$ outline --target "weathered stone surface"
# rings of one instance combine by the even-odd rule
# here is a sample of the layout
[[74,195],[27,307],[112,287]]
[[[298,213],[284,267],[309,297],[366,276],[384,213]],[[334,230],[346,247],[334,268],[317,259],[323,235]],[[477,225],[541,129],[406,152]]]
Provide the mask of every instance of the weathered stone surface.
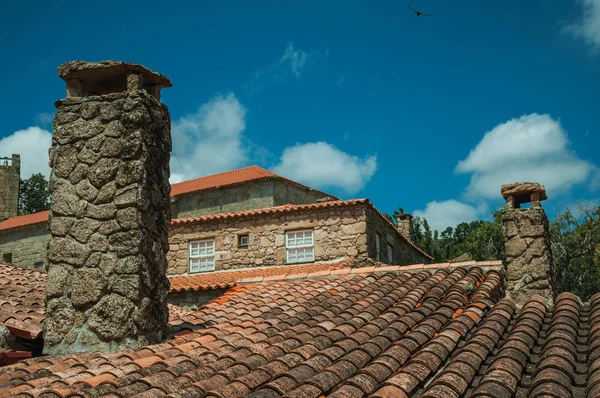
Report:
[[115,275],[112,279],[111,286],[111,290],[115,293],[117,293],[135,302],[135,301],[139,300],[140,292],[140,277],[137,273],[132,275]]
[[100,190],[93,204],[104,204],[112,202],[117,191],[116,182],[112,181],[105,184]]
[[101,158],[97,163],[90,167],[90,169],[88,173],[88,177],[90,181],[95,187],[100,188],[105,184],[112,180],[117,172],[119,165],[114,159],[106,158]]
[[76,186],[76,194],[81,198],[89,202],[93,202],[97,196],[99,191],[86,179],[80,181]]
[[88,323],[90,329],[98,334],[99,337],[105,340],[121,340],[134,335],[136,329],[131,316],[132,312],[134,308],[134,304],[128,299],[116,294],[110,294],[102,297],[100,301],[92,308]]
[[75,221],[75,218],[57,216],[59,215],[53,213],[52,217],[52,221],[49,225],[50,231],[52,235],[60,236],[62,237],[68,234],[71,228]]
[[106,285],[105,279],[101,272],[98,268],[81,268],[74,271],[72,282],[71,299],[74,306],[85,306],[94,303],[96,303],[101,296]]
[[[548,226],[548,221],[543,209],[538,206],[526,209],[510,208],[503,211],[503,231],[505,239],[505,243],[507,278],[507,296],[513,299],[520,305],[535,294],[548,298],[552,304],[554,293],[554,278]],[[513,195],[517,194],[519,189],[539,189],[534,185],[524,187],[512,185],[508,188],[503,187],[503,193],[508,192]]]
[[532,182],[516,182],[518,183],[508,184],[502,185],[501,189],[501,193],[505,199],[509,196],[520,196],[524,194],[528,195],[537,191],[540,195],[540,200],[546,200],[547,198],[545,188],[544,186],[538,183]]
[[90,218],[103,221],[112,219],[115,216],[117,208],[113,203],[108,203],[106,204],[98,205],[88,204],[87,209],[86,216]]
[[114,199],[114,202],[118,208],[128,207],[131,206],[135,206],[139,202],[138,197],[138,191],[137,187],[133,186],[128,187],[117,190],[116,195]]
[[66,296],[61,296],[63,297],[49,299],[46,306],[47,314],[43,325],[44,331],[44,340],[46,345],[56,345],[60,343],[65,335],[69,332],[73,324],[75,317],[75,312],[71,300]]
[[92,250],[87,245],[79,243],[73,239],[59,237],[55,237],[52,242],[50,256],[51,262],[64,262],[76,267],[84,265]]
[[[74,63],[63,67],[61,73],[83,79],[79,88],[71,87],[67,93],[80,96],[57,101],[57,115],[54,121],[50,164],[55,169],[52,178],[52,213],[50,219],[51,242],[48,255],[49,283],[47,296],[48,312],[45,324],[45,352],[53,355],[78,352],[112,350],[161,342],[168,336],[166,297],[169,282],[165,278],[168,227],[170,220],[169,152],[171,147],[169,114],[165,106],[139,87],[131,92],[119,92],[118,86],[127,79],[118,78],[111,73],[127,64],[96,64]],[[92,75],[85,71],[85,67],[96,68]]]
[[76,221],[73,225],[70,232],[70,236],[71,236],[81,243],[86,243],[89,239],[92,234],[97,231],[101,224],[101,221],[85,218]]
[[69,265],[61,265],[57,264],[49,270],[46,284],[46,289],[47,297],[50,298],[58,297],[64,295],[68,291],[68,287],[70,283],[71,279],[71,275],[67,269],[64,269]]

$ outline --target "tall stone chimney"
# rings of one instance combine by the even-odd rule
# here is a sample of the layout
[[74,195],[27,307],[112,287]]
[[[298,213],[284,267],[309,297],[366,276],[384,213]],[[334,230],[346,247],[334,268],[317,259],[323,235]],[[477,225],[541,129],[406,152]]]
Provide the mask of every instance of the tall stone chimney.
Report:
[[18,212],[19,193],[20,183],[20,155],[13,153],[11,158],[5,157],[0,157],[0,222],[11,217],[17,216]]
[[396,224],[398,229],[402,235],[412,242],[413,240],[413,229],[412,222],[413,216],[409,214],[404,213],[396,217]]
[[[521,305],[533,295],[539,295],[547,299],[552,305],[555,295],[551,248],[550,244],[548,220],[540,202],[547,199],[544,186],[537,183],[525,182],[505,185],[501,186],[501,192],[508,204],[508,208],[504,212],[502,217],[506,256],[507,278],[507,297],[512,298],[516,303]],[[521,208],[521,204],[531,203],[531,208]]]
[[160,342],[168,336],[168,312],[166,300],[169,284],[166,277],[170,207],[169,161],[171,148],[170,117],[167,107],[160,103],[160,89],[171,86],[169,79],[140,65],[114,61],[94,62],[71,61],[60,66],[57,73],[67,84],[67,98],[56,102],[57,111],[53,123],[52,145],[49,152],[52,203],[49,224],[51,239],[49,250],[46,304],[47,315],[44,324],[45,353],[53,355],[89,351],[110,351]]

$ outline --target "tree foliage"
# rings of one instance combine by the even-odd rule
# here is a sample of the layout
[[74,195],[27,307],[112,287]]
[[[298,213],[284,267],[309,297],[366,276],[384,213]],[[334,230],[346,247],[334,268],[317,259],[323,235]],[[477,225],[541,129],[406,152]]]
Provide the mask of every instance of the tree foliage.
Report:
[[557,287],[560,292],[569,291],[574,293],[584,300],[588,299],[593,294],[600,291],[600,206],[594,208],[579,203],[576,214],[569,210],[559,213],[550,226],[551,242],[555,276]]
[[18,211],[19,215],[29,214],[50,209],[50,195],[48,182],[40,172],[32,175],[30,178],[20,181],[19,200],[19,207]]

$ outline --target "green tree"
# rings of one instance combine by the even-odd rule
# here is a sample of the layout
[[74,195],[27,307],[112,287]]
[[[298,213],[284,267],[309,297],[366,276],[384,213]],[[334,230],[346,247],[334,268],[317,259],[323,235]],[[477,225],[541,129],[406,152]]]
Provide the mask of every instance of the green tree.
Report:
[[555,278],[559,292],[569,291],[575,293],[585,301],[593,294],[600,291],[600,206],[594,207],[578,204],[577,215],[569,210],[559,213],[550,228],[551,241]]
[[50,209],[50,199],[49,186],[48,182],[40,172],[32,175],[30,178],[20,181],[19,200],[19,215],[29,214]]

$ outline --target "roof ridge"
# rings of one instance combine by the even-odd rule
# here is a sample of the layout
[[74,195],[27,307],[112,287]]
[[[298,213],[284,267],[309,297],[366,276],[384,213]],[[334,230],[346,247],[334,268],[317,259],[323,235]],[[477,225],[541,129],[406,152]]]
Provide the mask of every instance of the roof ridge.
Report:
[[[437,270],[453,268],[476,267],[489,267],[491,270],[502,266],[502,260],[493,260],[491,261],[471,261],[459,263],[454,263],[446,262],[442,263],[426,264],[422,263],[418,264],[403,265],[369,266],[356,268],[348,267],[342,267],[334,269],[309,273],[298,273],[294,274],[286,273],[279,274],[266,277],[254,277],[242,278],[235,282],[238,284],[252,284],[264,282],[278,282],[291,280],[319,278],[333,276],[354,275],[359,274],[364,276],[369,274],[393,272],[414,272],[424,270]],[[353,256],[339,263],[345,265],[349,265],[355,260]]]
[[230,218],[248,216],[270,214],[281,212],[290,212],[295,210],[316,209],[331,207],[340,207],[346,205],[350,206],[361,203],[370,203],[368,199],[365,198],[361,199],[353,199],[341,200],[339,199],[325,202],[302,204],[287,204],[257,209],[246,210],[235,212],[221,213],[176,219],[171,220],[172,225],[176,225],[187,224],[195,222],[213,220],[219,220],[225,218]]

